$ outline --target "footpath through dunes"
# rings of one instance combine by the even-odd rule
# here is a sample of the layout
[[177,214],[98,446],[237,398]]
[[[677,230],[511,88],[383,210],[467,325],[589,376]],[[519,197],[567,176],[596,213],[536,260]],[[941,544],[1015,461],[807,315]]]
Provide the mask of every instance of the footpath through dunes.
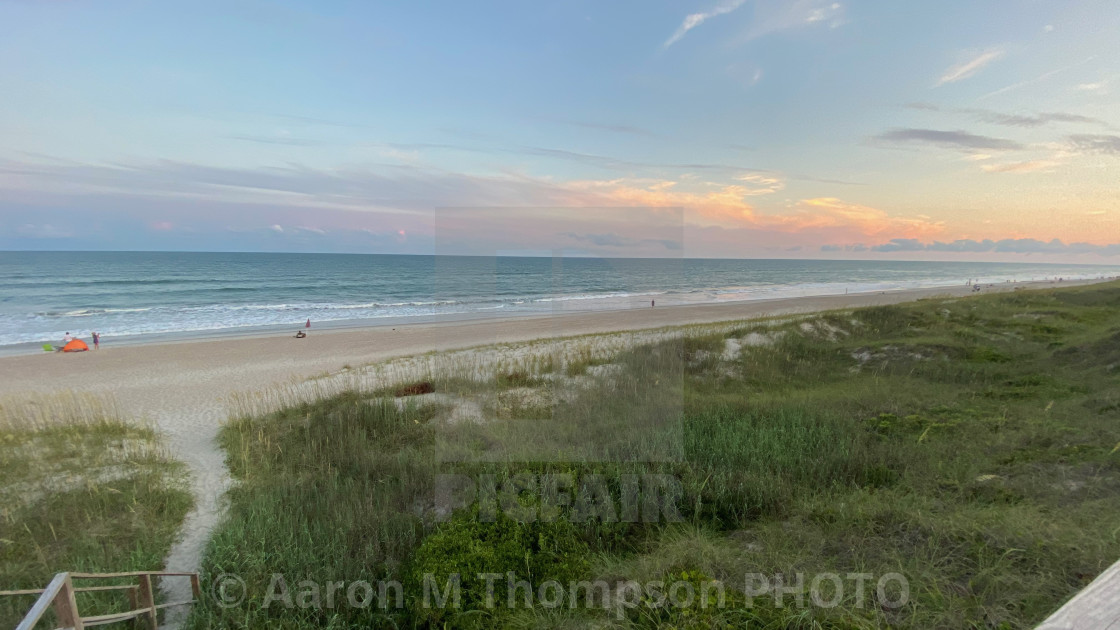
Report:
[[[286,334],[242,338],[128,346],[68,355],[44,354],[0,358],[0,395],[68,390],[113,396],[126,416],[149,420],[163,433],[172,455],[188,465],[197,505],[184,524],[182,539],[172,548],[164,568],[169,571],[198,571],[205,543],[219,518],[222,494],[231,481],[215,439],[222,422],[228,417],[230,397],[284,383],[297,383],[342,369],[393,357],[500,343],[518,342],[560,336],[645,329],[895,303],[936,296],[963,296],[972,294],[972,287],[962,287],[706,305],[649,308],[608,312],[557,314],[552,316],[388,326],[321,332],[312,329],[306,339],[292,339]],[[1053,287],[1054,282],[993,286],[989,291]],[[173,600],[184,593],[168,593]]]

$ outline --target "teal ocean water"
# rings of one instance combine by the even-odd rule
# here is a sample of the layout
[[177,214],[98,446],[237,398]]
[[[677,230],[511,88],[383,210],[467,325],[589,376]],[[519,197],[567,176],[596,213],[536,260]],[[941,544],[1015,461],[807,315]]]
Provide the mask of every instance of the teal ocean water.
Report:
[[67,331],[87,338],[92,330],[100,331],[106,343],[168,335],[210,335],[296,327],[310,317],[317,327],[413,321],[432,318],[506,316],[554,312],[648,307],[651,299],[662,305],[715,302],[957,285],[972,279],[982,282],[1022,281],[1061,277],[1069,279],[1118,275],[1117,266],[869,261],[493,258],[374,255],[102,252],[0,252],[0,348],[8,350],[59,341]]

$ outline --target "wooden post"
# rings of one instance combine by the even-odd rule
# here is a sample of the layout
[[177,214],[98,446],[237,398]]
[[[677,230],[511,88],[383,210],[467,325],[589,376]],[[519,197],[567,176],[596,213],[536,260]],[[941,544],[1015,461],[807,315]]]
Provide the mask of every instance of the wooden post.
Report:
[[202,597],[201,592],[199,573],[192,573],[190,576],[190,580],[193,597],[196,603],[201,602]]
[[[129,610],[134,611],[140,608],[137,591],[137,589],[130,589],[126,591],[129,604]],[[138,629],[140,628],[140,620],[135,618],[129,623],[130,627]]]
[[77,607],[75,593],[70,575],[66,574],[65,580],[55,596],[54,601],[54,608],[57,619],[57,623],[64,628],[73,628],[76,630],[83,630],[83,625]]
[[151,574],[144,573],[139,576],[139,590],[138,594],[141,608],[145,608],[149,611],[147,617],[150,630],[158,630],[158,612],[155,606],[154,591],[153,593]]

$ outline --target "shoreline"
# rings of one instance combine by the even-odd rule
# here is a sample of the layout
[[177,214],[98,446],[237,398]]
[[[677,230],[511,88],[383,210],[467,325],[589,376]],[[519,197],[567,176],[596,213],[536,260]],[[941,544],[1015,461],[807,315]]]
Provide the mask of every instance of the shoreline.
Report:
[[[143,372],[143,382],[151,382],[154,372],[174,367],[180,370],[199,370],[209,373],[236,371],[242,380],[257,385],[333,371],[345,365],[360,365],[395,357],[505,343],[515,343],[552,338],[645,330],[893,304],[932,298],[957,298],[1001,292],[1084,286],[1112,279],[992,284],[975,293],[970,286],[944,287],[804,297],[795,297],[615,310],[578,311],[501,317],[437,318],[419,322],[368,324],[368,319],[355,324],[312,328],[306,339],[293,339],[294,329],[251,332],[240,331],[202,337],[186,337],[120,344],[102,342],[102,349],[79,353],[54,353],[0,354],[0,394],[52,391],[62,388],[114,389],[126,383],[130,372]],[[244,381],[236,390],[246,390]],[[224,382],[222,392],[232,383]]]
[[[866,296],[904,296],[901,301],[939,295],[975,295],[970,285],[935,285],[926,287],[880,290],[835,294],[785,296],[682,304],[667,304],[654,308],[640,307],[604,309],[560,309],[549,312],[526,312],[497,315],[489,312],[477,311],[435,315],[423,315],[313,321],[311,331],[315,336],[373,331],[465,325],[480,323],[507,323],[582,317],[597,321],[632,313],[639,322],[654,320],[665,323],[649,325],[639,323],[639,328],[645,328],[732,320],[740,318],[739,312],[746,313],[745,317],[758,317],[759,307],[772,306],[782,307],[788,303],[822,301],[847,303],[848,299],[859,301]],[[237,342],[254,339],[291,337],[301,325],[295,323],[155,333],[143,333],[113,337],[102,335],[102,350],[212,342]],[[1068,280],[1010,281],[988,284],[981,283],[984,292],[1020,289],[1054,288],[1111,281],[1114,277]],[[9,358],[51,354],[42,350],[43,342],[24,342],[0,346],[0,362]],[[682,315],[685,319],[679,322],[665,315],[663,311],[671,311]],[[626,328],[609,327],[593,332],[619,332]],[[718,310],[728,311],[726,316],[716,314]],[[84,341],[92,347],[92,341],[78,335]],[[658,315],[651,318],[648,313],[657,310]],[[844,305],[823,308],[845,308]]]

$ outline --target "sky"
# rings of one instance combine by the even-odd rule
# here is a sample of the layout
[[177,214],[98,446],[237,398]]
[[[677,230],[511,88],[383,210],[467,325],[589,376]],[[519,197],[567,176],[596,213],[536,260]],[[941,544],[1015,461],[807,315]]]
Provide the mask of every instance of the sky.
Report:
[[867,258],[1120,263],[1120,6],[1113,0],[945,0],[934,2],[759,0],[386,3],[363,1],[168,0],[0,0],[0,249],[264,251],[403,253],[583,252],[590,255],[755,258]]

